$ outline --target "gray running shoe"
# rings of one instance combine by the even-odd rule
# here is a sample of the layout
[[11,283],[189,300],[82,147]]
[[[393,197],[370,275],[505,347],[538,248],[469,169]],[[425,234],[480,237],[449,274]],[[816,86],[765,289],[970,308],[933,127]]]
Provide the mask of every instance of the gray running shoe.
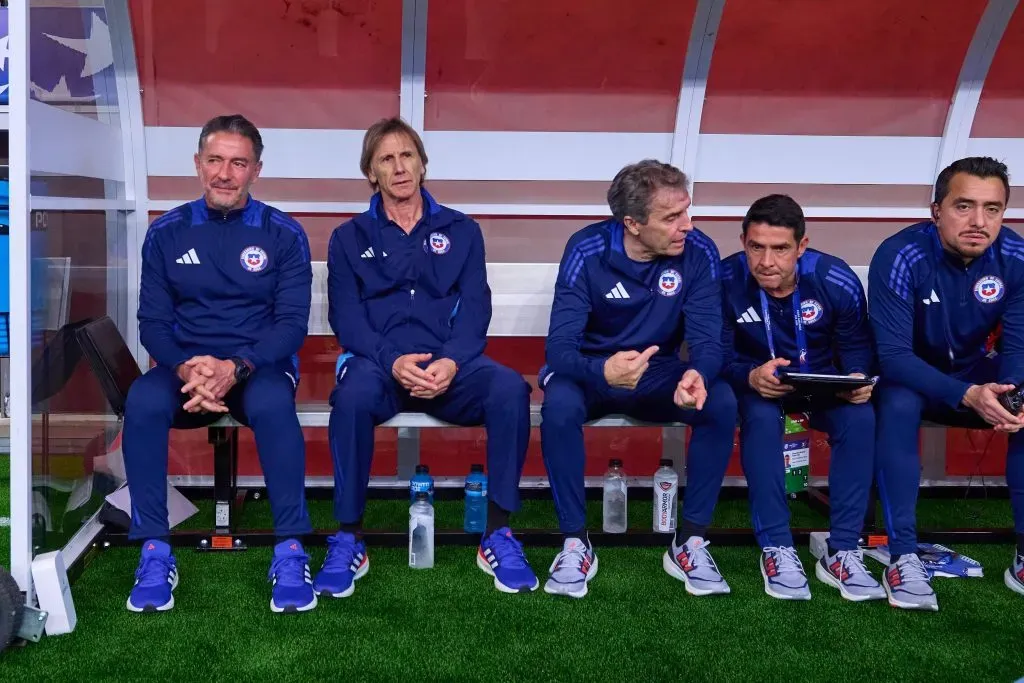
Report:
[[767,547],[762,550],[760,568],[764,581],[765,592],[772,597],[785,600],[811,600],[811,594],[807,577],[795,548],[791,547]]
[[898,608],[906,609],[938,611],[937,599],[930,583],[930,578],[922,562],[916,553],[909,553],[901,556],[897,562],[888,565],[883,576],[883,585],[888,597],[889,604]]
[[722,576],[707,548],[709,544],[705,539],[692,535],[682,546],[677,545],[674,538],[670,547],[663,556],[663,569],[671,576],[685,583],[686,591],[692,595],[699,596],[730,593],[730,588]]
[[564,543],[562,551],[556,556],[549,570],[550,575],[544,587],[545,592],[554,595],[563,595],[575,598],[582,598],[588,593],[588,583],[596,575],[598,568],[598,563],[596,555],[592,547],[588,547],[584,541],[578,538],[568,538]]
[[818,579],[826,584],[837,588],[844,599],[852,601],[862,601],[886,599],[886,592],[865,567],[862,549],[852,550],[838,551],[833,555],[826,554],[815,564],[815,573]]

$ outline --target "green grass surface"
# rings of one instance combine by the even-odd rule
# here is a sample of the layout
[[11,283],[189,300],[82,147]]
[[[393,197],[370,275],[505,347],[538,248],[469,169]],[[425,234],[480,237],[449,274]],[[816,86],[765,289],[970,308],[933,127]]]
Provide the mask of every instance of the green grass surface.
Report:
[[[936,580],[940,613],[906,613],[879,602],[853,605],[812,577],[813,601],[798,604],[775,601],[764,594],[755,547],[711,547],[734,592],[728,596],[695,599],[661,569],[661,548],[598,548],[600,570],[586,599],[578,601],[543,594],[505,595],[494,590],[490,579],[475,567],[473,548],[441,547],[434,570],[409,570],[404,549],[370,548],[371,570],[350,599],[322,601],[312,613],[276,616],[269,611],[270,587],[266,581],[271,549],[257,547],[241,553],[215,554],[177,549],[181,578],[173,612],[155,615],[130,614],[123,608],[137,561],[137,549],[113,548],[99,553],[72,589],[80,621],[75,632],[0,654],[0,680],[246,679],[301,680],[331,679],[390,680],[630,680],[745,681],[770,679],[871,681],[957,679],[1012,681],[1024,674],[1024,600],[1002,586],[1002,572],[1012,555],[1010,546],[971,545],[959,548],[985,565],[986,577],[968,580]],[[920,506],[921,526],[1003,526],[1010,522],[1008,501],[922,500]],[[407,512],[405,501],[372,501],[366,515],[366,528],[402,528]],[[519,527],[549,528],[554,525],[550,501],[527,501],[513,521]],[[750,523],[745,501],[725,500],[716,509],[716,526],[741,526]],[[248,503],[241,523],[252,529],[270,524],[266,502]],[[438,501],[438,526],[457,527],[462,523],[460,502]],[[555,548],[527,548],[528,558],[543,581]],[[799,501],[793,504],[794,526],[818,526],[825,521]],[[631,527],[650,528],[650,502],[630,502]],[[332,528],[330,501],[310,501],[315,527]],[[212,506],[204,500],[193,524],[201,528],[212,516]],[[587,517],[596,528],[600,523],[600,503],[591,503]],[[309,548],[314,572],[323,560],[325,548]],[[802,549],[805,565],[813,559]]]

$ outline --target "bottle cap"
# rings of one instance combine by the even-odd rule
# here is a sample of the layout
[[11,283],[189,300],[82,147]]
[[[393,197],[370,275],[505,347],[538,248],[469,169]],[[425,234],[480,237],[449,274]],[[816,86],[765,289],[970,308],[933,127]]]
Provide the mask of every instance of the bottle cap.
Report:
[[671,459],[665,458],[663,458],[659,460],[659,466],[673,467],[673,463]]
[[470,470],[471,473],[481,473],[485,470],[482,464],[472,464]]
[[415,467],[415,474],[422,474],[429,473],[429,466],[421,464]]
[[622,467],[622,460],[620,459],[614,458],[609,460],[609,466],[612,467]]

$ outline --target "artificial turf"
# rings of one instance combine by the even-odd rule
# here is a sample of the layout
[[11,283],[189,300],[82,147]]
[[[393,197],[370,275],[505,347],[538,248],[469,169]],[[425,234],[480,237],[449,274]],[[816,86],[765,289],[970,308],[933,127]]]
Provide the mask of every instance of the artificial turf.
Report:
[[[601,567],[587,598],[577,601],[543,594],[505,595],[475,565],[472,547],[439,547],[434,570],[409,570],[404,549],[370,548],[371,570],[348,600],[323,599],[312,613],[276,616],[269,611],[270,585],[265,581],[271,549],[257,546],[241,553],[213,554],[177,549],[181,579],[172,613],[133,615],[123,608],[137,560],[136,548],[111,548],[98,554],[72,588],[80,621],[75,632],[0,654],[0,680],[168,678],[309,680],[326,677],[366,680],[740,680],[913,680],[958,679],[1012,681],[1024,674],[1024,600],[1004,587],[1001,575],[1012,554],[1009,546],[970,545],[959,548],[985,565],[984,579],[936,580],[940,613],[906,613],[881,603],[852,604],[812,578],[813,601],[787,604],[764,595],[755,547],[711,547],[715,558],[732,587],[733,595],[695,599],[661,569],[662,548],[597,548]],[[1008,501],[921,501],[922,526],[1008,525]],[[402,528],[406,504],[402,501],[370,501],[366,528]],[[517,527],[546,528],[554,523],[550,501],[530,501],[512,519]],[[714,522],[719,526],[749,525],[745,501],[721,501]],[[457,527],[462,519],[460,502],[438,501],[437,526]],[[247,503],[242,526],[260,527],[269,522],[266,502]],[[527,548],[528,557],[543,581],[555,548]],[[630,503],[631,526],[650,528],[650,502]],[[331,527],[329,501],[310,501],[314,526]],[[793,526],[817,526],[822,518],[795,502]],[[325,548],[309,548],[314,572],[323,560]],[[587,516],[599,527],[600,503],[591,503]],[[209,519],[205,501],[193,525]],[[801,548],[806,567],[813,559]]]

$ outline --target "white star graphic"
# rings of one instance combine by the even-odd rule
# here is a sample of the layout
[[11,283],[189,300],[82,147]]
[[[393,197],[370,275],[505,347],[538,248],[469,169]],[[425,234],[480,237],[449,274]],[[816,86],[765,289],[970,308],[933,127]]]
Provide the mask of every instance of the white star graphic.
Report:
[[85,39],[75,39],[57,36],[50,34],[43,34],[60,44],[85,55],[85,60],[80,77],[92,76],[113,64],[113,58],[110,34],[108,26],[102,21],[97,13],[92,13],[92,19],[89,37]]
[[62,75],[60,79],[52,90],[47,90],[31,81],[30,88],[40,102],[46,102],[81,103],[92,102],[98,99],[98,95],[80,96],[75,97],[71,95],[70,89],[67,84],[66,77]]

